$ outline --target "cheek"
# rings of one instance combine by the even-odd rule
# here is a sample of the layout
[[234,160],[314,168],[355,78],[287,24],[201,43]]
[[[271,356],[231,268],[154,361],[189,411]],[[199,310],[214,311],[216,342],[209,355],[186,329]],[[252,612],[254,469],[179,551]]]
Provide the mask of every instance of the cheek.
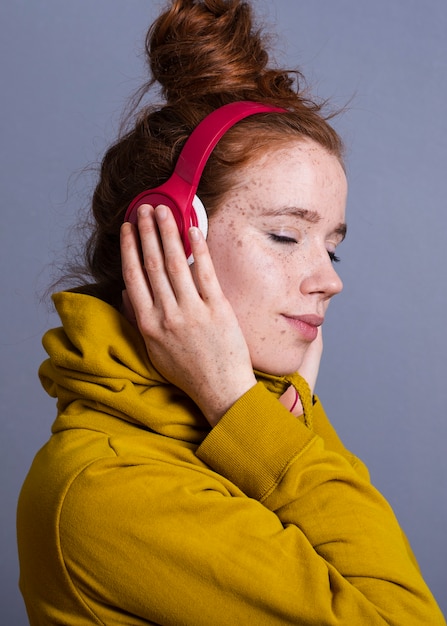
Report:
[[267,306],[267,301],[276,301],[284,294],[292,291],[297,281],[292,275],[296,272],[291,271],[291,255],[288,251],[281,255],[276,250],[272,251],[270,246],[251,233],[240,233],[230,219],[227,224],[217,222],[218,229],[210,229],[208,244],[211,256],[219,282],[224,293],[235,309],[238,315],[248,311],[252,316],[257,317],[257,309],[261,306]]
[[255,277],[252,272],[249,260],[244,255],[238,254],[238,250],[221,252],[216,255],[215,264],[216,274],[222,289],[227,298],[234,304],[237,301],[239,305],[245,300],[250,299],[250,292],[254,290],[253,280]]
[[220,267],[217,271],[218,278],[224,293],[231,304],[244,330],[253,333],[257,325],[267,322],[273,314],[279,299],[279,292],[282,288],[279,283],[278,277],[269,265],[258,258],[254,259],[251,255],[240,255],[236,252],[226,264],[224,268]]

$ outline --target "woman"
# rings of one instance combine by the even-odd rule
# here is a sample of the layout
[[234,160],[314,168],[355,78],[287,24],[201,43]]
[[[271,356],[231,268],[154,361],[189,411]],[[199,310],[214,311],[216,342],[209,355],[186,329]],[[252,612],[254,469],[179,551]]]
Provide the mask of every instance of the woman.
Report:
[[[92,204],[97,226],[86,248],[93,284],[53,296],[63,326],[48,332],[43,341],[50,358],[39,369],[44,388],[59,401],[51,439],[37,455],[21,493],[18,512],[18,534],[22,589],[31,624],[161,624],[165,625],[302,624],[436,625],[445,623],[387,501],[371,486],[365,466],[343,447],[313,392],[322,350],[321,329],[330,299],[343,288],[334,266],[336,251],[345,234],[346,179],[342,161],[342,143],[317,104],[304,98],[291,73],[271,67],[261,35],[254,30],[249,4],[236,0],[173,0],[148,33],[147,52],[153,79],[161,84],[166,105],[142,110],[133,128],[106,153]],[[145,190],[160,186],[172,175],[186,140],[204,119],[230,103],[253,101],[275,109],[245,117],[223,134],[208,159],[197,189],[209,219],[207,239],[195,224],[181,238],[175,214],[165,205],[132,200]],[[190,245],[193,263],[189,266],[185,249]]]

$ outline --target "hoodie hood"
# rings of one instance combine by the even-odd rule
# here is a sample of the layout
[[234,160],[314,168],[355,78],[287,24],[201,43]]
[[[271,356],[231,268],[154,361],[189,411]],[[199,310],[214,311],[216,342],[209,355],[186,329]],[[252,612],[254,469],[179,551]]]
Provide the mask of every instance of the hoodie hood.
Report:
[[[95,297],[73,292],[61,292],[52,297],[63,326],[48,331],[43,337],[43,346],[50,357],[42,363],[38,375],[44,388],[50,396],[57,398],[58,417],[53,427],[53,433],[68,427],[79,427],[78,419],[83,420],[83,427],[95,428],[95,415],[99,413],[112,416],[169,437],[193,443],[200,443],[209,431],[210,426],[195,403],[179,389],[170,384],[153,366],[149,360],[143,339],[138,331],[112,306]],[[303,380],[298,374],[283,377],[269,376],[256,371],[256,376],[272,392],[279,397],[290,384],[295,384],[303,398]],[[85,423],[86,415],[91,423]]]

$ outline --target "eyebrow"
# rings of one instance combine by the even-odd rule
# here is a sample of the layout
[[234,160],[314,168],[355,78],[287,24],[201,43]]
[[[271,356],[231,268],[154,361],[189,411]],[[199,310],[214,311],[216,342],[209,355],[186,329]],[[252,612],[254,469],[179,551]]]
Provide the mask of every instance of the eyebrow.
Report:
[[[263,216],[270,217],[288,215],[294,216],[310,223],[316,224],[322,219],[319,213],[316,211],[294,207],[287,206],[276,209],[268,209],[263,212]],[[341,237],[341,241],[343,241],[347,233],[347,223],[340,223],[334,230],[333,232]]]

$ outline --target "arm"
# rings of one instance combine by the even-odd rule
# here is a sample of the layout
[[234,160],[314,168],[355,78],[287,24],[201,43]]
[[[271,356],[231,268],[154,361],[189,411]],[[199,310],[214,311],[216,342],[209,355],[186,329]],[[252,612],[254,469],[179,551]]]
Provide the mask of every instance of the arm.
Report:
[[[318,612],[317,624],[348,623],[383,624],[445,624],[443,619],[413,560],[404,537],[390,506],[371,484],[356,471],[345,457],[326,449],[323,439],[313,435],[297,420],[276,408],[274,399],[262,388],[251,390],[231,408],[198,449],[198,456],[240,487],[248,496],[260,502],[280,520],[285,532],[292,533],[297,541],[295,557],[299,562],[306,554],[301,574],[313,582],[314,609]],[[314,551],[313,559],[305,549],[303,543]],[[259,394],[263,395],[262,410],[259,410]]]
[[[181,446],[165,437],[146,435],[109,439],[110,452],[81,471],[64,496],[59,523],[61,557],[76,591],[95,614],[98,606],[117,607],[126,614],[126,624],[154,623],[173,626],[178,624],[228,626],[251,623],[261,626],[304,625],[441,626],[445,621],[406,551],[396,520],[386,502],[338,453],[326,451],[323,442],[297,420],[259,383],[233,405],[196,451],[194,446]],[[93,442],[78,441],[82,449],[104,449],[98,434],[90,433]]]
[[[123,253],[123,265],[128,293],[151,358],[159,369],[196,402],[214,427],[196,453],[199,458],[248,498],[219,498],[219,488],[203,495],[203,507],[191,515],[190,524],[203,532],[202,521],[207,518],[206,537],[200,543],[205,549],[195,552],[187,540],[178,547],[175,557],[180,564],[186,558],[191,568],[199,568],[189,581],[190,586],[198,585],[199,571],[210,571],[204,564],[214,561],[223,577],[215,590],[223,607],[226,593],[237,597],[238,608],[231,619],[222,617],[222,624],[233,623],[237,615],[244,615],[260,624],[289,623],[320,624],[357,623],[402,625],[406,623],[431,625],[444,623],[431,595],[409,556],[401,531],[389,506],[380,494],[356,472],[342,455],[325,449],[323,440],[309,431],[260,385],[255,384],[245,346],[237,324],[217,284],[203,238],[192,242],[196,266],[196,290],[186,264],[180,262],[180,247],[168,220],[159,222],[166,263],[157,242],[154,220],[140,223],[140,230],[149,288],[144,273],[139,272],[136,255]],[[249,538],[240,544],[240,534],[245,535],[249,519]],[[170,549],[175,549],[166,541],[167,558],[171,561]],[[198,326],[188,324],[187,319],[201,320]],[[248,581],[242,582],[238,571],[244,571]],[[191,623],[201,623],[196,613]],[[181,510],[189,508],[185,501]]]

